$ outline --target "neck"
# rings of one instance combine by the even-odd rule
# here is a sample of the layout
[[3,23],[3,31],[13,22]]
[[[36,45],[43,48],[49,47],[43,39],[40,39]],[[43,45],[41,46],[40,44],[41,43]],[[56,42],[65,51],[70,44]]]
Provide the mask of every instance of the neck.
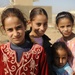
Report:
[[31,32],[30,32],[29,36],[34,38],[38,38],[40,37],[35,34],[37,33]]
[[71,35],[67,37],[63,37],[64,41],[66,41],[66,42],[71,40],[71,39],[75,37],[75,34],[73,33],[71,33]]

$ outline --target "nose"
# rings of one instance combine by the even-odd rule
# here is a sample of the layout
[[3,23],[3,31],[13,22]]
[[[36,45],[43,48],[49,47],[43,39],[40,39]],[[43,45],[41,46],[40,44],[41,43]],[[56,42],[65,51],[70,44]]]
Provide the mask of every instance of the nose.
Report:
[[63,62],[63,59],[60,59],[60,64],[64,63]]
[[67,27],[65,27],[64,30],[67,31]]
[[14,36],[17,36],[18,34],[17,30],[14,30],[13,32]]
[[45,28],[42,24],[40,28],[41,30],[45,30],[43,29]]

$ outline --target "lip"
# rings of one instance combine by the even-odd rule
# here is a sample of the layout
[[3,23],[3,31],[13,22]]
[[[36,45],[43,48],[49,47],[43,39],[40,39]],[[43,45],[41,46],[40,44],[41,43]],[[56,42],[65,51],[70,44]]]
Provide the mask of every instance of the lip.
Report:
[[15,38],[12,39],[16,40],[19,40],[19,37]]
[[62,65],[64,64],[61,64],[57,66],[61,67],[64,66]]
[[64,35],[69,35],[69,33],[64,33]]
[[40,32],[40,34],[44,34],[44,32]]
[[60,68],[64,66],[58,66]]

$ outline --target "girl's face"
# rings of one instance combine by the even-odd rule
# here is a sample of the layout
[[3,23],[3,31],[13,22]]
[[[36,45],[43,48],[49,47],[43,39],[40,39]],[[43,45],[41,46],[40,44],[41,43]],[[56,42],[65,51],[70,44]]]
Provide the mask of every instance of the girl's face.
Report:
[[64,67],[67,62],[68,58],[68,56],[67,51],[62,48],[58,48],[60,49],[56,50],[56,52],[54,56],[54,65],[58,67],[59,68],[63,67],[63,65]]
[[48,20],[46,16],[42,14],[40,15],[36,15],[33,20],[32,22],[31,20],[32,33],[32,35],[37,36],[35,37],[39,37],[42,36],[45,32],[48,26],[47,22],[48,24]]
[[73,26],[72,21],[71,23],[70,19],[66,18],[61,18],[58,23],[57,27],[60,32],[63,36],[64,37],[69,37],[71,35]]
[[14,44],[19,45],[23,43],[24,43],[25,39],[24,40],[25,34],[25,27],[23,23],[22,24],[22,20],[21,22],[17,17],[13,16],[10,16],[6,18],[4,22],[4,26],[6,27],[4,27],[7,35],[11,43],[12,42]]

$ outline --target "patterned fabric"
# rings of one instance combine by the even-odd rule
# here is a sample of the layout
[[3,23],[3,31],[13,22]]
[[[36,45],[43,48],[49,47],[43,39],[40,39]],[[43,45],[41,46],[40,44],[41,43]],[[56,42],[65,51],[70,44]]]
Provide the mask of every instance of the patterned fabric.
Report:
[[[29,51],[25,52],[23,52],[20,62],[17,62],[16,52],[10,48],[10,43],[6,43],[8,44],[1,45],[0,48],[1,58],[0,56],[0,75],[50,75],[48,73],[48,67],[46,59],[46,55],[43,49],[40,45],[37,44],[33,45],[33,46]],[[1,66],[2,63],[2,68]],[[3,70],[3,73],[2,71]],[[2,74],[1,73],[2,72]]]
[[55,71],[57,75],[72,75],[73,74],[73,70],[72,69],[69,65],[68,62],[64,67],[60,68],[58,68],[54,66],[53,65],[54,71]]
[[74,71],[75,71],[75,38],[74,38],[71,40],[67,42],[64,41],[63,38],[59,38],[61,39],[58,39],[58,41],[62,41],[66,43],[70,51],[68,51],[72,53],[72,57],[69,57],[70,61],[69,59],[69,63]]

